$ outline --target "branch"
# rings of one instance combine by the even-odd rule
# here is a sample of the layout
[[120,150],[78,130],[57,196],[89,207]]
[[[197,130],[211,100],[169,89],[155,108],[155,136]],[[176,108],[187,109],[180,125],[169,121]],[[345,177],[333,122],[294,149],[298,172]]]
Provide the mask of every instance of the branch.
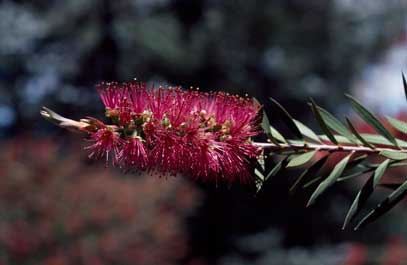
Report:
[[[107,125],[93,118],[83,119],[77,121],[63,117],[44,106],[40,114],[47,120],[63,128],[78,132],[88,133],[94,144],[87,148],[92,150],[91,156],[110,158],[108,154],[113,154],[115,161],[131,168],[137,165],[136,169],[146,169],[146,161],[150,161],[152,165],[159,164],[163,171],[172,169],[171,173],[185,172],[185,166],[204,179],[217,179],[228,174],[230,179],[250,179],[249,157],[255,157],[260,149],[262,153],[258,157],[254,172],[257,189],[261,189],[264,183],[283,170],[294,167],[303,168],[303,172],[295,181],[290,191],[294,191],[299,187],[316,187],[306,206],[313,205],[323,193],[336,183],[364,175],[369,177],[356,196],[345,219],[343,229],[358,215],[376,188],[381,186],[381,180],[389,168],[405,167],[407,160],[407,142],[402,139],[407,139],[407,122],[388,117],[386,125],[356,99],[347,95],[353,109],[377,134],[361,134],[347,117],[344,124],[330,113],[311,100],[309,104],[323,135],[318,134],[299,121],[293,118],[287,110],[272,98],[273,118],[278,118],[291,133],[293,139],[287,138],[271,125],[267,114],[263,111],[262,124],[263,132],[267,138],[267,142],[252,142],[247,135],[255,135],[260,132],[257,119],[261,105],[257,102],[221,93],[205,94],[195,91],[183,92],[180,88],[164,90],[147,89],[143,84],[136,83],[119,85],[115,83],[100,85],[98,90],[106,108],[106,117],[110,118],[113,125]],[[169,157],[151,152],[144,138],[147,134],[156,131],[165,131],[178,140],[187,134],[189,126],[198,132],[213,135],[212,141],[218,144],[215,151],[210,146],[204,150],[207,154],[197,158],[195,149],[201,142],[190,141],[186,146],[179,145],[179,141],[170,141],[161,143]],[[390,186],[394,191],[355,226],[359,228],[375,220],[391,209],[407,195],[407,179],[402,184]],[[161,98],[163,91],[172,100],[167,112],[179,112],[178,119],[182,112],[190,118],[176,126],[172,126],[172,118],[160,112],[158,121],[148,106]],[[202,99],[205,103],[213,99],[216,107],[226,113],[229,118],[219,123],[215,114],[203,109],[184,111],[184,106],[202,105]],[[345,154],[331,166],[331,156],[337,153]],[[155,135],[150,140],[152,145],[161,139],[161,135]],[[245,130],[240,138],[231,129]],[[189,154],[188,159],[179,159],[178,154]],[[407,96],[407,83],[403,74],[403,85]],[[402,135],[400,140],[394,136],[395,132]],[[145,102],[140,111],[140,102]],[[189,103],[184,103],[184,99],[190,99]],[[174,152],[178,147],[182,152]],[[203,160],[208,157],[217,159]],[[191,162],[197,163],[191,168]],[[127,108],[133,104],[134,109]],[[196,122],[189,124],[190,119]],[[236,117],[237,111],[241,116]]]
[[347,146],[339,145],[317,144],[312,144],[308,143],[300,144],[295,143],[289,144],[279,144],[267,143],[253,142],[253,145],[260,147],[264,149],[268,149],[271,151],[277,151],[279,152],[284,151],[288,151],[292,150],[297,151],[301,150],[308,151],[318,151],[341,152],[359,152],[371,154],[379,154],[384,152],[388,152],[407,153],[407,149],[384,148],[376,147],[373,149],[368,147],[360,146]]
[[[344,229],[358,215],[376,188],[381,186],[382,178],[389,168],[398,167],[406,167],[407,155],[407,142],[394,136],[394,133],[402,134],[403,139],[407,139],[407,123],[387,116],[387,126],[356,99],[351,96],[347,95],[352,107],[357,114],[362,119],[376,131],[376,135],[359,133],[348,117],[345,125],[334,116],[311,100],[309,105],[324,135],[318,135],[305,125],[294,119],[276,100],[271,99],[273,110],[273,117],[279,118],[295,138],[289,140],[270,124],[267,114],[264,113],[262,124],[263,129],[268,139],[267,143],[254,142],[253,144],[263,149],[263,155],[259,157],[256,171],[258,191],[268,179],[286,168],[295,167],[303,167],[304,171],[295,181],[290,191],[294,191],[301,186],[305,188],[317,185],[308,202],[307,206],[312,205],[321,194],[336,183],[363,175],[369,175],[367,180],[356,196],[347,214],[343,227]],[[407,177],[403,182],[393,187],[394,191],[374,209],[357,223],[356,230],[375,220],[391,209],[407,195]],[[321,168],[327,168],[328,158],[335,153],[347,153],[347,155],[332,168],[327,176],[322,175]],[[407,83],[403,74],[402,82],[407,98]],[[275,164],[275,154],[282,156],[282,160]],[[380,163],[372,165],[372,159]],[[319,156],[315,156],[319,152],[323,153]]]
[[62,128],[67,129],[74,132],[84,132],[88,128],[91,126],[91,121],[87,119],[81,119],[80,121],[76,121],[71,119],[66,118],[60,115],[46,107],[42,107],[42,109],[40,112],[41,116],[50,122]]

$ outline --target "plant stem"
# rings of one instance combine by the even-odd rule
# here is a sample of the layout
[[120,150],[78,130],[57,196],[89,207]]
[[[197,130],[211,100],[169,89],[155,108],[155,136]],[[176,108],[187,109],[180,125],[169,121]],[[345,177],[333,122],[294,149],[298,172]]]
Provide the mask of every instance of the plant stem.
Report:
[[407,149],[399,149],[393,148],[377,147],[373,149],[368,147],[362,146],[329,145],[330,144],[310,144],[312,143],[300,144],[294,143],[290,144],[284,143],[286,144],[280,143],[282,144],[277,145],[273,143],[267,143],[253,142],[253,145],[260,147],[264,149],[269,149],[278,151],[293,150],[310,150],[323,151],[336,152],[340,151],[345,152],[355,152],[370,153],[370,154],[374,153],[378,154],[383,151],[391,151],[401,153],[407,153]]

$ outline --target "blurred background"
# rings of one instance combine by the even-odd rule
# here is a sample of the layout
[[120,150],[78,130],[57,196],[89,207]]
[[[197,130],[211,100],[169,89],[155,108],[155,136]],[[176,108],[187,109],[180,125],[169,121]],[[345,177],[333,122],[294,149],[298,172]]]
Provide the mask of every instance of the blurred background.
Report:
[[[125,174],[113,169],[105,169],[101,163],[88,161],[81,136],[72,134],[49,124],[40,118],[39,111],[43,104],[68,117],[79,118],[90,115],[102,119],[104,109],[93,86],[100,81],[128,81],[136,78],[145,82],[199,87],[203,91],[218,90],[254,96],[268,107],[267,97],[274,96],[298,119],[318,129],[305,101],[311,97],[340,118],[351,112],[342,94],[351,92],[377,113],[406,119],[406,106],[401,83],[401,71],[406,70],[407,56],[406,20],[407,4],[406,0],[277,0],[271,1],[221,0],[64,0],[2,0],[0,7],[0,264],[37,264],[56,265],[79,264],[100,265],[104,264],[267,265],[401,265],[407,264],[407,206],[403,203],[377,222],[360,231],[341,230],[342,221],[363,180],[336,185],[313,208],[304,208],[309,190],[290,195],[288,189],[300,172],[288,171],[273,179],[256,195],[250,187],[224,187],[192,182],[182,178],[161,179],[150,176]],[[373,207],[388,191],[381,191],[374,196],[368,206]],[[369,130],[363,123],[355,119],[360,129]],[[401,177],[403,172],[392,172]]]

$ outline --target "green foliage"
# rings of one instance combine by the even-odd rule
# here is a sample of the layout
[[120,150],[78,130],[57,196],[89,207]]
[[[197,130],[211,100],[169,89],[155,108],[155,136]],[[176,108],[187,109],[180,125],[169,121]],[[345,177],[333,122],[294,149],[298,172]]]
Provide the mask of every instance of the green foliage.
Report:
[[330,141],[335,144],[338,145],[338,143],[335,137],[330,130],[322,117],[318,108],[313,100],[311,98],[311,104],[312,110],[321,128]]
[[359,222],[355,229],[356,230],[364,226],[369,223],[371,223],[390,210],[407,195],[407,181],[406,181],[395,190],[384,200],[374,209]]
[[275,109],[278,114],[279,112],[282,121],[286,124],[287,127],[297,139],[303,140],[303,136],[301,132],[294,121],[294,120],[287,110],[279,103],[274,99],[272,98],[270,98],[271,102],[272,102]]
[[354,135],[337,119],[334,116],[324,109],[320,107],[318,107],[318,109],[322,119],[326,124],[329,128],[335,131],[341,135],[345,137],[352,143],[357,143],[357,141]]
[[298,155],[294,155],[290,157],[290,160],[287,166],[288,167],[294,167],[301,166],[307,163],[313,158],[317,151],[310,151],[312,152],[308,152]]
[[364,139],[358,132],[352,123],[347,117],[346,119],[347,123],[349,127],[352,132],[363,145],[368,147],[372,149],[375,149],[374,145],[373,145]]
[[351,96],[350,95],[346,95],[350,100],[351,104],[354,109],[359,115],[359,116],[369,124],[380,134],[396,146],[398,145],[394,137],[385,127],[379,120],[379,119],[368,110],[357,100]]
[[[292,185],[289,192],[293,192],[301,188],[310,188],[316,186],[306,206],[314,204],[329,188],[338,182],[349,180],[368,174],[368,178],[358,192],[349,209],[343,225],[343,230],[358,216],[373,192],[379,187],[386,187],[393,190],[386,199],[359,221],[354,229],[358,229],[374,221],[391,209],[407,195],[407,180],[402,184],[382,184],[382,179],[389,168],[406,167],[407,163],[407,143],[400,139],[395,138],[381,121],[360,102],[351,96],[347,95],[351,105],[360,118],[370,125],[378,134],[359,133],[351,121],[346,117],[347,127],[330,113],[316,104],[312,99],[309,104],[323,134],[319,135],[301,122],[293,118],[286,109],[274,99],[270,99],[274,109],[273,116],[280,119],[295,138],[290,139],[282,135],[271,124],[265,113],[263,119],[263,127],[269,140],[269,144],[260,144],[268,156],[264,159],[271,159],[276,155],[284,157],[278,162],[273,164],[272,168],[262,167],[261,180],[256,183],[259,191],[263,183],[284,169],[305,167],[305,169]],[[407,135],[407,123],[387,116],[387,122],[395,130]],[[337,153],[342,157],[336,164],[331,165],[330,158]],[[403,74],[403,85],[407,95],[407,84]],[[371,157],[375,159],[379,163],[372,163]],[[262,163],[266,165],[270,163]]]
[[294,119],[294,121],[296,125],[304,137],[311,141],[318,143],[321,143],[321,141],[319,137],[308,127],[299,121]]
[[375,171],[374,174],[371,175],[362,188],[358,193],[351,206],[348,212],[343,225],[343,229],[347,228],[346,227],[354,218],[360,211],[366,202],[369,197],[373,192],[377,185],[380,181],[382,177],[389,165],[390,160],[388,159],[383,162],[380,165]]
[[389,122],[394,128],[402,133],[407,134],[407,123],[404,122],[397,119],[391,118],[392,117],[387,117],[387,119]]
[[337,180],[342,174],[345,169],[346,165],[347,165],[352,154],[349,154],[349,155],[342,159],[334,168],[328,177],[322,182],[320,184],[311,196],[311,197],[308,202],[307,206],[308,206],[312,205],[319,196],[329,187],[334,184]]

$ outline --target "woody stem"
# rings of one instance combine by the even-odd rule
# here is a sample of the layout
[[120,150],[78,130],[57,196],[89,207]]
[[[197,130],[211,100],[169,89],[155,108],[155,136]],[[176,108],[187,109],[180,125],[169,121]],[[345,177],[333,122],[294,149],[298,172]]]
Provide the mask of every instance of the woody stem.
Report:
[[309,143],[301,144],[294,143],[290,144],[288,143],[282,144],[284,143],[278,145],[273,143],[267,143],[253,142],[253,145],[260,147],[264,149],[270,149],[273,151],[296,150],[322,151],[328,151],[332,152],[336,151],[349,152],[356,152],[369,153],[374,154],[374,153],[378,154],[383,151],[391,151],[401,153],[407,153],[407,149],[400,149],[381,147],[377,147],[373,149],[368,147],[362,146],[346,146],[340,145],[318,144],[313,144]]

